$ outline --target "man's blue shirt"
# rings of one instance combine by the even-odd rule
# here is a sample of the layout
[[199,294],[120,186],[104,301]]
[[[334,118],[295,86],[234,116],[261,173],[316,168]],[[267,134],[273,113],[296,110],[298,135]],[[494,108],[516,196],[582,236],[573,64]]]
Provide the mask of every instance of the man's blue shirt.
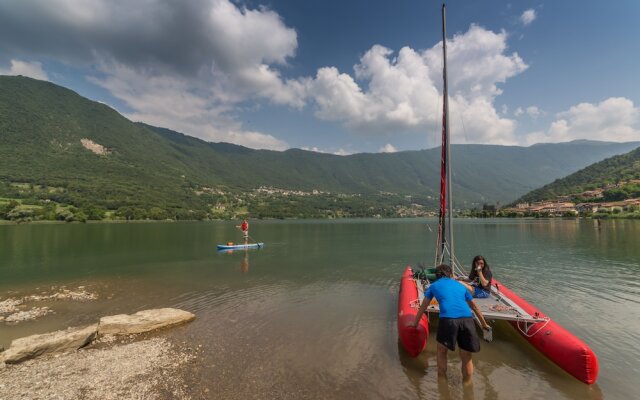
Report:
[[429,286],[423,295],[430,301],[434,296],[439,303],[440,313],[440,317],[451,318],[461,318],[472,317],[471,309],[467,303],[468,300],[472,300],[472,296],[465,286],[455,280],[445,277],[439,279]]

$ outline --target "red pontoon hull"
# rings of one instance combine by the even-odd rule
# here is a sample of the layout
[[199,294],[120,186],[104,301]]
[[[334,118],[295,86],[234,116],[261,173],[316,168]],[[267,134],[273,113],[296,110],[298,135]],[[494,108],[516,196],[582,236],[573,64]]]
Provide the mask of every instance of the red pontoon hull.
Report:
[[416,357],[422,352],[426,345],[429,331],[426,314],[423,315],[418,326],[414,328],[408,325],[414,322],[418,311],[419,303],[419,297],[416,283],[412,276],[413,272],[408,265],[401,279],[399,295],[397,325],[399,338],[404,348],[411,357]]
[[[529,327],[527,335],[520,330],[525,328],[524,323],[514,321],[510,322],[522,336],[538,350],[556,364],[582,382],[592,385],[597,379],[599,368],[597,357],[591,349],[583,342],[556,322],[551,319],[547,322],[538,322]],[[532,316],[547,318],[542,312],[518,296],[512,291],[494,279],[500,293],[507,297]]]

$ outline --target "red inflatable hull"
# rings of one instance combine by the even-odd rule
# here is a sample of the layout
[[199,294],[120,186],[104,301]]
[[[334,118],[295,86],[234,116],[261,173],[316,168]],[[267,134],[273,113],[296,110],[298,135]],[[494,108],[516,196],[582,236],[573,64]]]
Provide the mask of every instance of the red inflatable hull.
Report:
[[418,326],[414,328],[408,325],[414,322],[418,311],[419,303],[418,291],[416,283],[412,276],[412,269],[408,266],[401,278],[399,296],[397,325],[399,338],[402,345],[407,352],[411,357],[417,357],[424,349],[426,345],[429,331],[427,318],[426,314],[423,315]]
[[[543,354],[556,364],[582,382],[592,384],[596,381],[599,369],[597,357],[587,345],[552,319],[547,322],[538,322],[530,327],[526,336],[518,327],[518,322],[512,321],[511,323],[524,338]],[[544,314],[503,285],[494,279],[499,291],[531,315],[546,318]],[[524,328],[524,324],[520,322],[520,328]]]

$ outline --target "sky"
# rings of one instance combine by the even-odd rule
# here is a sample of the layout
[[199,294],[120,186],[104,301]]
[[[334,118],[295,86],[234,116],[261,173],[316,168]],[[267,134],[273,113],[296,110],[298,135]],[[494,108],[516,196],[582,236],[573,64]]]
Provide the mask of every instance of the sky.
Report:
[[[365,152],[394,152],[439,146],[442,112],[442,45],[441,2],[426,0],[320,0],[0,0],[0,75],[21,75],[48,81],[72,89],[84,97],[107,104],[127,118],[170,129],[211,142],[230,142],[257,149],[285,150],[295,148],[342,155]],[[447,2],[447,38],[451,142],[527,146],[537,143],[583,139],[624,142],[640,139],[640,0],[597,1],[593,0],[500,1],[454,0]]]

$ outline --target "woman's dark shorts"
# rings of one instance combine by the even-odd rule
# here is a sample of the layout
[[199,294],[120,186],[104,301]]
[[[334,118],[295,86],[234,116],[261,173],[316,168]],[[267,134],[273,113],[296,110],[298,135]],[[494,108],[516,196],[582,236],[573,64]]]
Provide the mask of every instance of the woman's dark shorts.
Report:
[[437,341],[452,351],[454,351],[457,344],[460,348],[469,352],[478,352],[480,349],[480,345],[475,326],[472,318],[440,318],[437,334]]

